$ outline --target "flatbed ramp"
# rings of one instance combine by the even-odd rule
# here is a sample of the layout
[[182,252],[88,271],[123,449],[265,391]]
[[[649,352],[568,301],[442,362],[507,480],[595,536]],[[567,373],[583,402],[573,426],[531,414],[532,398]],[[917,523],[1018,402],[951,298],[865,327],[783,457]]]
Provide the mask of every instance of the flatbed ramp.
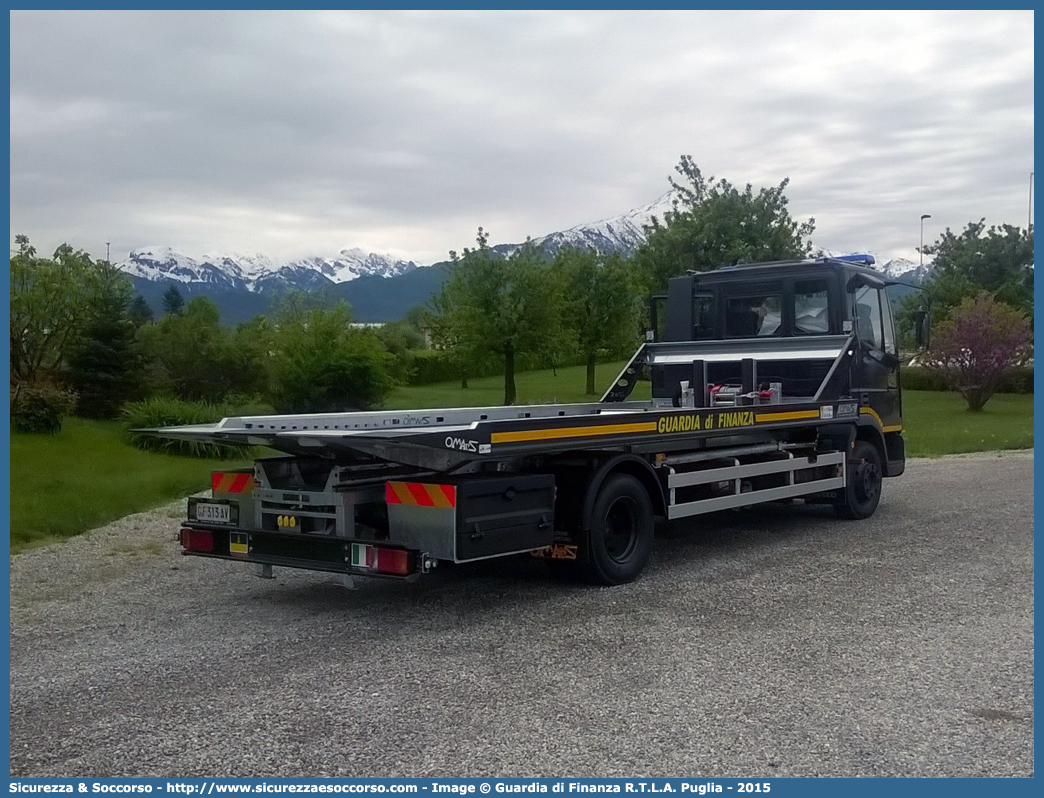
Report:
[[[756,341],[755,352],[737,342],[689,342],[682,344],[647,344],[638,350],[600,402],[592,403],[244,417],[229,417],[215,424],[162,428],[150,432],[172,438],[264,446],[291,454],[356,452],[407,465],[446,471],[475,460],[559,451],[564,447],[644,451],[693,446],[694,439],[713,438],[795,424],[806,425],[858,413],[857,404],[829,398],[832,378],[847,353],[848,336],[825,336],[798,341]],[[710,405],[692,389],[687,395],[679,372],[707,383],[707,371],[735,389]],[[821,363],[807,396],[787,397],[788,376],[772,379],[778,371],[789,375],[790,384],[810,377],[792,377],[799,353],[805,370]],[[654,398],[646,401],[626,401],[645,368],[652,376]],[[763,397],[754,388],[763,383],[780,386]]]

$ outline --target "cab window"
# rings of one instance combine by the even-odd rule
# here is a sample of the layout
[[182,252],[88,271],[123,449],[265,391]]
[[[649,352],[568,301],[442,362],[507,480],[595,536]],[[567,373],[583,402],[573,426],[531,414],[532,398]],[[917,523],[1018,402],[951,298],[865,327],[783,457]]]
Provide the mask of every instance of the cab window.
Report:
[[889,299],[887,290],[880,292],[883,316],[884,347],[886,352],[898,356],[898,349],[894,329],[894,325],[891,305]]
[[725,337],[761,337],[775,335],[780,333],[782,318],[781,313],[782,303],[780,293],[772,294],[756,294],[728,297],[726,301],[725,314]]
[[829,332],[829,299],[828,282],[824,279],[795,280],[793,292],[793,301],[794,335],[810,335],[825,334]]
[[704,340],[713,339],[716,335],[714,294],[695,294],[693,316],[694,321],[693,340]]
[[878,350],[884,350],[884,342],[882,313],[880,297],[880,291],[876,288],[868,286],[861,286],[855,293],[855,318],[857,335],[861,341]]

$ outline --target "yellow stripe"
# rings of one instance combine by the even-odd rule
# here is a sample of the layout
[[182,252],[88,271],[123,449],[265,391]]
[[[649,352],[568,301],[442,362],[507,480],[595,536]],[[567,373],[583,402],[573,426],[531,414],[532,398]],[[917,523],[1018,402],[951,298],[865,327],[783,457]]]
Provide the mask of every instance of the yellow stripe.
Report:
[[860,407],[860,413],[870,415],[879,425],[883,427],[883,423],[880,417],[875,410],[869,407]]
[[394,481],[388,483],[399,500],[401,504],[415,505],[416,501],[406,484],[402,482]]
[[646,432],[656,432],[657,428],[656,422],[644,422],[640,423],[577,427],[542,430],[491,433],[491,443],[499,443],[531,441],[619,434]]
[[869,407],[861,407],[860,412],[871,416],[886,433],[897,432],[902,432],[902,425],[893,425],[885,426],[880,416],[876,411]]
[[436,508],[448,508],[452,507],[447,497],[439,485],[422,484],[428,495],[432,500]]
[[771,422],[819,418],[821,413],[817,410],[808,410],[804,411],[797,411],[757,414],[756,419],[756,423],[767,423]]

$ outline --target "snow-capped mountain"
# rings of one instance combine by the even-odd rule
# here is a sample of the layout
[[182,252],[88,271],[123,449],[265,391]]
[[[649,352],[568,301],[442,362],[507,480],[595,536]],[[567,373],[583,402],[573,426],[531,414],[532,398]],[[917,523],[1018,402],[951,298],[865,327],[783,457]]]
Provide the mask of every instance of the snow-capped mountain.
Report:
[[250,256],[236,255],[208,255],[197,258],[168,247],[145,247],[131,252],[126,260],[116,266],[133,277],[153,281],[169,281],[186,284],[192,283],[208,285],[218,288],[245,288],[260,275],[272,271],[277,268],[270,260],[261,255]]
[[[896,279],[913,284],[919,284],[931,273],[932,263],[927,263],[922,266],[905,258],[896,258],[883,262],[878,261],[871,267],[890,279]],[[836,252],[813,246],[812,257],[837,257],[856,253]]]
[[552,254],[564,247],[592,248],[602,252],[617,252],[629,256],[645,239],[644,226],[650,224],[654,216],[662,222],[665,212],[672,209],[673,192],[668,192],[653,203],[612,218],[588,224],[577,225],[564,231],[552,233],[536,239],[532,243]]
[[932,263],[927,263],[922,266],[912,261],[902,258],[896,258],[876,267],[890,279],[899,279],[909,283],[919,284],[931,273]]
[[[218,304],[223,322],[233,325],[270,311],[282,288],[323,289],[331,296],[349,301],[354,319],[363,323],[396,320],[412,307],[425,304],[447,278],[445,264],[423,265],[357,249],[345,249],[332,256],[322,255],[279,261],[264,255],[210,254],[200,256],[164,246],[138,248],[117,265],[131,277],[136,292],[144,297],[157,314],[162,311],[164,293],[173,282],[186,298],[205,295]],[[563,246],[572,245],[629,253],[645,238],[642,227],[671,209],[670,193],[655,202],[616,217],[542,236],[532,242],[552,254]],[[509,253],[522,244],[494,245],[494,251]]]
[[[220,254],[194,255],[165,246],[137,248],[117,267],[139,280],[158,282],[174,282],[195,287],[261,292],[285,287],[314,288],[330,284],[337,285],[363,277],[397,277],[408,273],[423,265],[357,249],[345,249],[332,256],[319,255],[286,261],[276,261],[263,255]],[[668,193],[655,202],[616,217],[574,227],[535,239],[531,242],[551,254],[566,246],[591,247],[604,252],[632,253],[645,237],[643,226],[649,224],[654,215],[662,220],[664,212],[670,210],[672,194]],[[500,252],[511,252],[521,244],[504,244],[493,247]]]
[[[221,307],[222,319],[234,324],[270,310],[273,299],[285,288],[328,290],[331,294],[348,300],[358,321],[385,321],[401,317],[410,307],[424,304],[446,279],[446,269],[441,265],[429,266],[357,249],[344,249],[332,255],[318,255],[281,261],[262,255],[220,254],[194,255],[163,246],[137,248],[117,266],[131,276],[136,290],[155,308],[161,308],[163,292],[174,282],[185,296],[208,295]],[[645,237],[644,227],[672,210],[673,191],[652,203],[615,217],[534,238],[531,243],[551,254],[566,246],[591,247],[603,252],[632,253]],[[875,267],[889,277],[918,284],[931,270],[904,259],[893,259]],[[506,255],[520,248],[520,244],[494,244],[493,250]],[[846,254],[813,247],[812,257]]]
[[327,284],[339,284],[365,276],[393,277],[403,275],[419,267],[416,263],[354,249],[345,249],[332,256],[316,256],[280,262],[262,255],[221,254],[196,257],[167,247],[145,247],[131,252],[127,259],[116,265],[132,277],[150,281],[173,282],[201,287],[208,286],[221,289],[260,291],[286,287],[312,288]]

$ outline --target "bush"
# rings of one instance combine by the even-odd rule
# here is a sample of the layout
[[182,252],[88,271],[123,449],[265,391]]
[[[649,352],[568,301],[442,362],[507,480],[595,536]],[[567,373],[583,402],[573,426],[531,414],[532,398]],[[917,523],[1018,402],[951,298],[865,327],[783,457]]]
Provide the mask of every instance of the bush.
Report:
[[77,397],[75,393],[52,386],[40,385],[31,387],[22,385],[15,388],[11,394],[11,420],[12,428],[20,432],[33,433],[56,433],[61,430],[63,419],[73,412],[76,405]]
[[1007,393],[1030,394],[1034,394],[1034,369],[1032,365],[1016,368],[1011,374],[1007,375],[1002,379],[998,389],[998,393]]
[[910,366],[902,369],[901,383],[903,388],[907,390],[930,391],[949,391],[945,380],[939,375],[919,366]]
[[250,455],[252,447],[243,445],[181,440],[156,437],[137,430],[161,427],[214,423],[229,415],[227,408],[203,402],[194,402],[164,397],[154,397],[147,400],[128,404],[123,408],[122,419],[126,426],[128,441],[137,448],[158,453],[204,458],[242,459]]
[[[911,390],[936,391],[950,391],[946,379],[941,375],[919,366],[911,366],[903,369],[902,376],[902,385],[904,389]],[[1031,365],[1018,368],[1002,378],[997,389],[997,393],[1034,394],[1034,369]]]
[[[406,384],[414,386],[461,380],[460,368],[456,353],[449,350],[409,350],[398,356],[400,367],[404,373]],[[467,377],[477,378],[503,375],[504,365],[502,357],[488,357],[481,359],[470,358],[468,362]],[[538,370],[553,367],[544,358],[533,354],[516,358],[516,367],[518,371]],[[587,363],[581,355],[574,355],[555,364],[559,369]]]
[[223,413],[223,417],[265,416],[274,414],[274,409],[271,404],[264,401],[260,396],[237,393],[230,393],[221,406]]
[[[410,385],[425,385],[455,380],[459,380],[461,376],[459,362],[455,354],[447,350],[409,350],[398,356],[406,378],[406,383]],[[495,363],[480,364],[470,363],[467,377],[493,376],[503,370],[503,364]]]
[[396,385],[394,358],[371,330],[353,329],[350,325],[350,310],[344,301],[330,308],[324,307],[316,297],[291,294],[285,297],[276,315],[268,364],[271,370],[270,392],[267,397],[278,413],[314,413],[372,409],[381,405]]
[[942,375],[950,386],[961,393],[971,411],[980,411],[989,399],[1016,370],[1029,364],[1033,355],[1033,331],[1028,317],[1018,309],[995,300],[988,293],[980,292],[979,296],[967,298],[951,312],[936,331],[932,348],[923,359],[925,367]]

